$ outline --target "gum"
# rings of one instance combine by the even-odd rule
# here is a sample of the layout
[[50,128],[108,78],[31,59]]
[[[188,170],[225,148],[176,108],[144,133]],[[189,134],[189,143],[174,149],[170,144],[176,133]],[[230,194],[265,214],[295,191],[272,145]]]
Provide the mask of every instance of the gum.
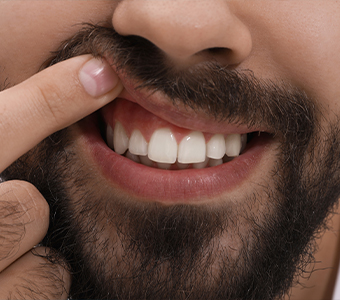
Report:
[[[123,126],[128,136],[131,136],[132,132],[136,129],[140,130],[146,141],[149,142],[151,137],[155,130],[162,128],[169,128],[172,132],[178,144],[180,143],[183,138],[193,131],[188,129],[182,128],[172,124],[162,119],[141,107],[140,105],[124,99],[117,99],[111,103],[103,109],[103,116],[106,124],[108,124],[114,129],[115,124],[118,120]],[[203,132],[206,141],[207,143],[215,133],[205,133]]]

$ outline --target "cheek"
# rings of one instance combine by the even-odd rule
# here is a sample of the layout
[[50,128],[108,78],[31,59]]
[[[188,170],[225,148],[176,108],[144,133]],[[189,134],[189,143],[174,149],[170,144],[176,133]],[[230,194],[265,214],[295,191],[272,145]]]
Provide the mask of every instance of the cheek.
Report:
[[55,51],[59,47],[60,43],[80,29],[81,23],[88,22],[99,23],[97,22],[108,23],[111,19],[113,11],[118,1],[98,1],[0,1],[0,36],[2,41],[0,49],[0,81],[8,76],[10,85],[18,83],[26,79],[36,73],[44,61],[50,57],[51,51]]
[[243,15],[245,23],[248,19],[248,26],[252,28],[253,46],[253,52],[247,63],[249,68],[255,67],[255,74],[263,78],[284,80],[305,90],[311,96],[321,103],[327,112],[331,111],[340,116],[340,107],[338,103],[340,96],[340,6],[337,1],[261,1],[262,5],[253,8]]
[[339,16],[340,14],[340,6],[331,1],[320,7],[321,1],[317,1],[314,5],[313,11],[305,11],[306,15],[303,18],[296,15],[297,22],[290,22],[290,27],[287,26],[288,37],[282,41],[281,46],[282,51],[278,50],[276,58],[280,65],[285,76],[290,79],[296,85],[303,88],[307,93],[323,104],[323,108],[334,112],[339,115],[340,113],[338,103],[340,95],[340,22]]

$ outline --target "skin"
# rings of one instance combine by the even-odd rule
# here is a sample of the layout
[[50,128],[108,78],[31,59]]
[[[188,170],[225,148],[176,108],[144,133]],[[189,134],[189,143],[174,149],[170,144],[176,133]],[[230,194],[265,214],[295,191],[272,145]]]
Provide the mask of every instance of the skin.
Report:
[[[302,88],[323,105],[326,122],[333,121],[340,113],[338,101],[340,92],[340,58],[338,54],[340,49],[340,4],[335,1],[224,1],[166,1],[146,0],[99,1],[0,1],[0,35],[3,41],[0,50],[1,82],[6,82],[10,88],[0,93],[0,112],[7,112],[1,115],[0,130],[1,146],[0,172],[23,154],[48,135],[77,121],[108,103],[120,93],[122,87],[114,79],[104,94],[89,95],[88,88],[79,78],[79,71],[91,57],[85,56],[64,62],[35,75],[43,63],[62,41],[73,35],[80,28],[74,24],[85,22],[112,24],[120,34],[141,36],[148,39],[161,49],[179,66],[197,63],[196,53],[204,53],[203,57],[209,59],[203,51],[208,48],[223,47],[231,50],[214,58],[240,69],[252,69],[256,77],[275,80],[282,80]],[[0,194],[9,202],[23,208],[22,224],[27,224],[27,218],[31,221],[25,228],[24,238],[13,243],[8,236],[5,244],[1,242],[0,254],[14,244],[11,254],[0,265],[0,283],[7,282],[8,290],[0,292],[0,299],[14,292],[19,279],[16,275],[22,268],[33,269],[45,258],[35,257],[36,261],[26,259],[33,254],[29,251],[43,238],[48,226],[48,205],[36,189],[30,184],[23,182],[7,182],[0,185]],[[309,268],[321,269],[311,274],[310,278],[302,278],[299,282],[311,288],[303,289],[300,285],[292,289],[291,299],[330,299],[334,285],[339,259],[338,255],[340,244],[337,233],[340,226],[339,216],[335,214],[329,221],[330,229],[318,241],[320,251],[315,256],[317,264]],[[53,272],[65,282],[65,290],[60,292],[60,285],[54,292],[66,299],[71,277],[62,269],[53,268]],[[114,78],[113,70],[105,68],[105,78]],[[269,158],[264,167],[270,168],[272,162]],[[13,220],[7,217],[6,222],[13,224]],[[168,36],[176,36],[170,42]],[[182,40],[188,41],[184,46]]]

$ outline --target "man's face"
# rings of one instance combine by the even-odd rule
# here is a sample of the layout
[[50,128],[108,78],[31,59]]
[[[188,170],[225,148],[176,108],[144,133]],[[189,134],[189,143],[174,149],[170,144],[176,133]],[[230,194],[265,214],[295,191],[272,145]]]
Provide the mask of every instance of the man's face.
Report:
[[[52,208],[51,227],[45,243],[59,249],[67,258],[74,273],[72,292],[75,297],[151,299],[268,299],[282,295],[289,289],[297,270],[309,261],[313,238],[339,196],[339,129],[340,27],[340,4],[333,1],[195,1],[122,0],[116,1],[1,1],[0,35],[3,42],[0,49],[1,85],[7,87],[21,82],[46,66],[72,56],[88,53],[105,57],[119,74],[125,89],[117,99],[95,114],[44,141],[2,175],[6,178],[21,178],[37,184]],[[137,130],[141,132],[147,144],[131,142]],[[118,122],[123,126],[127,137],[118,128]],[[130,143],[128,152],[125,144],[128,136]]]

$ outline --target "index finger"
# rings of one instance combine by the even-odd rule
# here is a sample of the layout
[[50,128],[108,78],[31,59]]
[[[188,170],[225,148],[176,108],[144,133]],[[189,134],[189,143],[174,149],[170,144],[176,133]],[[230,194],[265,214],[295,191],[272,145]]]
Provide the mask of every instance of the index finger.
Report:
[[89,54],[64,61],[42,71],[21,83],[0,93],[0,172],[22,155],[28,151],[50,134],[68,126],[93,112],[116,98],[123,88],[116,74],[105,60],[92,58]]

